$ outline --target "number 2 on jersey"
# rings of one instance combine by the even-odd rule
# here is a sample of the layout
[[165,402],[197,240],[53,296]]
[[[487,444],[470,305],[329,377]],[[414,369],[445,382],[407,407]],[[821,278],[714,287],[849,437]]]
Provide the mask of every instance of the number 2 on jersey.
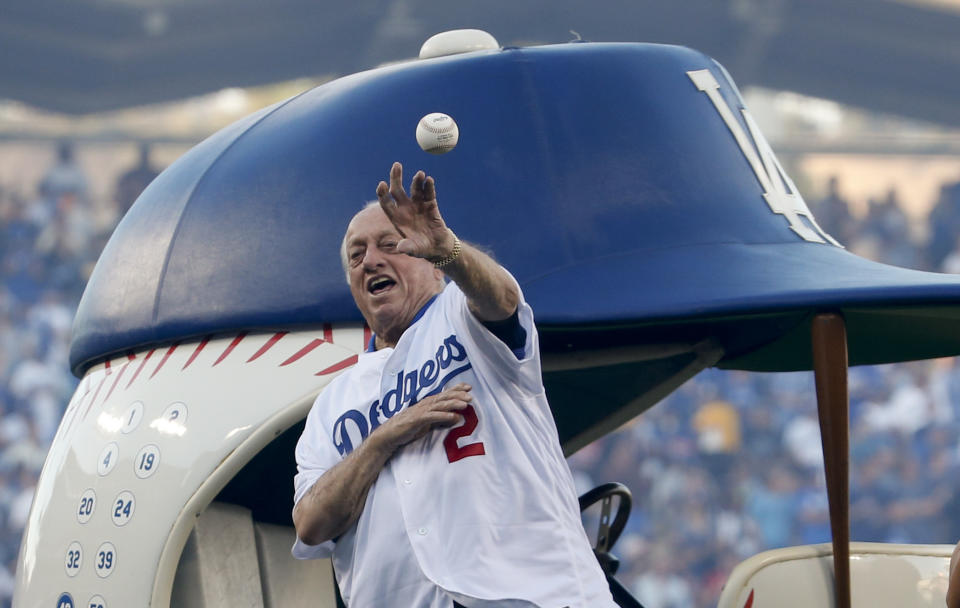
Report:
[[444,439],[443,443],[447,454],[448,462],[452,463],[467,457],[474,456],[484,455],[485,451],[483,443],[479,442],[470,443],[462,446],[458,445],[458,440],[462,438],[467,437],[474,432],[479,422],[477,414],[472,405],[468,405],[465,409],[460,412],[464,418],[464,423],[460,426],[451,429]]

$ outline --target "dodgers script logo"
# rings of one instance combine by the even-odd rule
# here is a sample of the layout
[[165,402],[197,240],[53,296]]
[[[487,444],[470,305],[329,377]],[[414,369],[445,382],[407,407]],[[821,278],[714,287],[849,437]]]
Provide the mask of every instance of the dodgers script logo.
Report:
[[452,334],[443,340],[434,357],[424,362],[420,367],[409,372],[402,370],[396,374],[395,387],[387,391],[381,399],[373,402],[366,413],[356,410],[349,410],[339,417],[333,426],[332,439],[338,451],[344,457],[354,449],[353,436],[359,435],[361,442],[384,421],[392,417],[406,407],[415,404],[421,399],[440,392],[452,378],[466,371],[472,367],[469,362],[454,368],[455,363],[467,361],[467,354],[455,335]]

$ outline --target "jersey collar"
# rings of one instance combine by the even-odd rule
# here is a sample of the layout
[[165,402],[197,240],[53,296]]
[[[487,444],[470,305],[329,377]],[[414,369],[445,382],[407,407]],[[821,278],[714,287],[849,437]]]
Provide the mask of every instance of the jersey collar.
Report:
[[[428,308],[433,304],[439,294],[435,294],[422,306],[413,319],[410,324],[411,326],[417,322],[425,313]],[[371,336],[366,349],[368,353],[376,351],[375,341],[376,339],[376,334],[371,331]]]

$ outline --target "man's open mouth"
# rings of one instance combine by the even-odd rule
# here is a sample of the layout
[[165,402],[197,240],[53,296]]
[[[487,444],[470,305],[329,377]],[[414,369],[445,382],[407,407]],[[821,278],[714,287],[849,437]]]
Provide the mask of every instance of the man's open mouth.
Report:
[[396,283],[393,279],[386,277],[379,277],[371,280],[368,284],[368,292],[374,295],[381,293],[393,287]]

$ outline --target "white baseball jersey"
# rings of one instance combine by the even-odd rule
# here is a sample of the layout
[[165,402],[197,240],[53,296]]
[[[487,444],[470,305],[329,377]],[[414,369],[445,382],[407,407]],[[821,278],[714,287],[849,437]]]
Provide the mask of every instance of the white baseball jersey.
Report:
[[394,347],[361,355],[357,364],[332,382],[315,401],[296,451],[295,503],[328,470],[365,439],[380,424],[404,408],[462,381],[472,385],[473,402],[464,412],[465,423],[450,429],[438,429],[400,449],[387,464],[369,491],[359,522],[337,540],[310,547],[298,540],[292,554],[302,559],[332,555],[340,589],[350,608],[380,607],[388,597],[391,605],[450,608],[452,598],[467,607],[519,606],[604,608],[616,607],[582,526],[574,484],[562,452],[542,383],[537,337],[530,306],[521,301],[518,317],[528,336],[520,358],[474,317],[461,290],[452,282],[426,307]]

